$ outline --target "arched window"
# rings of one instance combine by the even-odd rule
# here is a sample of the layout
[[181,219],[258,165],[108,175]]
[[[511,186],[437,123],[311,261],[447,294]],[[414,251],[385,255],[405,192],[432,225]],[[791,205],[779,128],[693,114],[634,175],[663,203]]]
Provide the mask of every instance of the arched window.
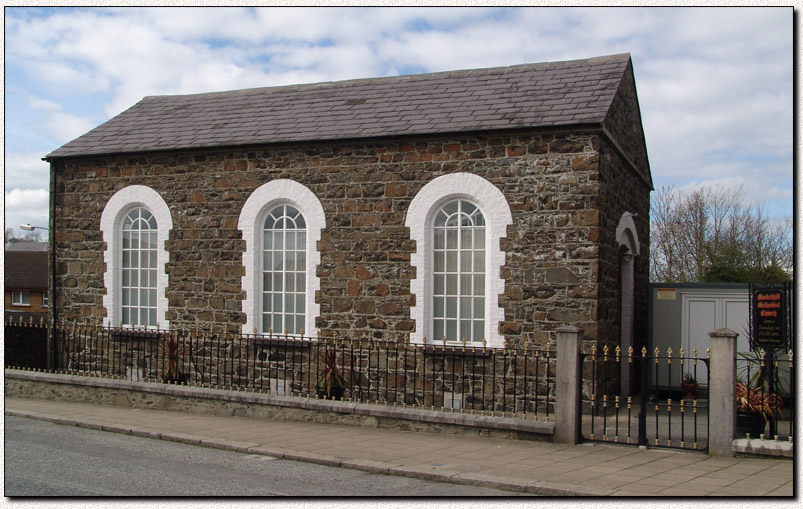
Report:
[[485,306],[485,220],[479,209],[469,201],[460,199],[446,203],[435,215],[433,227],[432,257],[433,261],[432,287],[433,313],[433,340],[459,341],[464,339],[469,342],[480,342],[484,338]]
[[142,207],[137,207],[125,216],[121,230],[121,282],[121,323],[137,326],[155,326],[157,322],[157,241],[158,227],[156,219],[150,211]]
[[468,173],[456,173],[439,177],[426,184],[411,201],[405,222],[416,245],[416,250],[411,256],[411,263],[416,269],[416,276],[411,282],[411,293],[415,295],[415,305],[411,307],[411,317],[417,324],[410,336],[411,343],[440,342],[444,338],[453,344],[466,340],[475,344],[485,341],[489,347],[504,347],[504,338],[499,332],[499,324],[504,318],[504,311],[498,304],[498,296],[504,293],[504,283],[500,271],[505,262],[505,255],[500,246],[500,239],[506,235],[506,226],[512,223],[512,215],[508,203],[501,191],[484,178]]
[[298,335],[305,328],[306,294],[306,225],[303,215],[291,205],[283,204],[272,209],[265,220],[263,232],[261,330]]
[[315,293],[320,290],[320,280],[317,273],[321,253],[316,248],[325,224],[323,207],[315,195],[305,186],[289,179],[278,179],[262,185],[249,196],[240,214],[238,225],[246,245],[243,255],[244,275],[241,283],[245,294],[242,307],[247,322],[243,327],[243,333],[284,334],[285,329],[289,334],[316,337],[315,322],[321,306],[315,302]]
[[109,199],[101,216],[100,227],[106,247],[104,258],[106,269],[103,280],[107,292],[103,297],[103,304],[106,310],[105,326],[136,326],[168,328],[169,324],[166,318],[168,303],[165,292],[168,285],[168,277],[164,268],[170,257],[164,245],[173,226],[169,208],[159,193],[146,186],[135,185],[122,188]]

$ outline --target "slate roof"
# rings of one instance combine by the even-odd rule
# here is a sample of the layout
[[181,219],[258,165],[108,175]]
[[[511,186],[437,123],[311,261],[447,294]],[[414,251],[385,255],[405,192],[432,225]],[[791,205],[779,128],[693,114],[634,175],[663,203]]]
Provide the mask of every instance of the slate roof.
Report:
[[114,118],[49,154],[46,159],[63,157],[322,140],[347,139],[598,123],[603,121],[630,61],[628,53],[580,60],[403,76],[320,83],[189,95],[147,97]]
[[46,290],[48,287],[48,251],[13,251],[5,250],[4,270],[5,286],[6,290]]

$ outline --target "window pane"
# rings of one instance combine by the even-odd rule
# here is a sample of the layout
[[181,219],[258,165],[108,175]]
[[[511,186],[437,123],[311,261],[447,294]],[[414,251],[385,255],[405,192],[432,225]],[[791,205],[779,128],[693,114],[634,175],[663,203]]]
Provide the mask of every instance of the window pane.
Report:
[[264,272],[266,273],[263,273],[263,291],[264,291],[268,292],[272,290],[272,274],[268,272]]
[[457,318],[457,297],[446,297],[446,316],[452,318]]
[[296,294],[296,309],[295,307],[296,312],[301,314],[305,313],[305,301],[304,294]]
[[434,275],[434,295],[443,295],[445,290],[445,276],[441,275]]
[[472,331],[472,322],[469,320],[460,320],[460,333],[459,338],[460,340],[465,339],[470,340]]
[[293,296],[294,295],[288,294],[285,297],[285,307],[284,312],[289,314],[295,312],[295,300]]
[[446,255],[446,268],[447,272],[453,272],[451,273],[457,272],[458,268],[457,263],[457,251],[450,251],[445,253]]
[[475,320],[473,323],[473,332],[472,341],[481,342],[484,337],[484,322]]
[[457,339],[458,333],[457,326],[458,322],[455,320],[448,320],[446,324],[446,339],[453,341]]
[[485,249],[485,229],[476,229],[473,237],[474,243],[474,249]]
[[469,274],[460,274],[460,296],[468,296],[472,295],[472,276]]
[[306,251],[306,235],[304,232],[300,232],[296,234],[296,249],[300,251]]
[[434,271],[439,273],[444,272],[445,268],[445,252],[434,252]]
[[461,261],[460,271],[464,273],[467,272],[472,272],[472,251],[460,251],[460,263]]
[[445,230],[438,228],[436,228],[434,232],[434,249],[441,250],[445,248]]
[[447,249],[457,249],[457,245],[458,231],[455,229],[446,230]]
[[461,232],[460,241],[461,249],[472,249],[472,232],[469,228]]
[[434,317],[439,318],[444,317],[444,297],[434,297],[434,304],[433,309],[434,313]]
[[480,297],[475,297],[473,300],[474,304],[473,309],[473,318],[485,318],[484,311],[484,298]]
[[485,295],[485,280],[484,275],[473,275],[474,291],[474,295]]
[[444,320],[434,320],[433,335],[432,341],[440,341],[440,339],[444,337],[445,332],[444,327]]
[[296,270],[299,271],[305,271],[306,269],[306,252],[304,251],[300,251],[296,252]]
[[473,251],[474,265],[474,272],[484,272],[485,266],[485,255],[484,251]]
[[461,297],[459,303],[460,301],[460,318],[471,318],[472,304],[472,299],[469,297]]
[[296,291],[301,292],[306,292],[306,274],[304,273],[298,273],[296,277]]
[[457,284],[457,274],[451,274],[446,276],[446,295],[457,295],[458,291]]

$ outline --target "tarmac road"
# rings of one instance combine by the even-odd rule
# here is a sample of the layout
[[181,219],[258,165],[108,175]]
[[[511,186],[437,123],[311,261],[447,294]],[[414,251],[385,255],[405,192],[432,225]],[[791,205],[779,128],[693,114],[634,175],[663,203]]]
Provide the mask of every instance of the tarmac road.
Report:
[[46,496],[350,496],[518,496],[522,493],[497,489],[429,481],[406,477],[385,475],[215,449],[55,424],[6,415],[5,422],[5,497]]

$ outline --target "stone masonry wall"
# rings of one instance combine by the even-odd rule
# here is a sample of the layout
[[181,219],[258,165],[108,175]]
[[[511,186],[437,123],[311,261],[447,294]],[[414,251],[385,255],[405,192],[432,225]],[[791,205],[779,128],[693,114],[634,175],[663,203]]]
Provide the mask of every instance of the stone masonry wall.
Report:
[[[406,210],[415,194],[434,177],[453,172],[471,172],[488,180],[506,194],[514,220],[501,244],[507,258],[501,274],[507,285],[499,300],[506,313],[499,330],[512,343],[548,341],[559,326],[569,323],[584,327],[592,340],[596,335],[597,317],[610,314],[597,308],[601,269],[607,275],[608,258],[597,258],[616,232],[600,199],[598,137],[591,134],[527,134],[406,139],[391,142],[339,144],[334,143],[67,160],[57,162],[55,189],[56,307],[60,319],[99,322],[107,314],[102,303],[105,244],[98,226],[106,202],[118,189],[139,183],[158,191],[170,208],[174,225],[166,245],[169,256],[168,318],[173,327],[239,332],[246,319],[242,311],[242,256],[246,246],[236,225],[244,202],[257,187],[273,179],[290,178],[308,187],[323,204],[327,224],[318,247],[321,253],[318,327],[326,334],[405,342],[416,324],[410,320],[412,266],[409,257],[416,247],[404,225]],[[629,186],[627,172],[621,172],[614,185]]]

